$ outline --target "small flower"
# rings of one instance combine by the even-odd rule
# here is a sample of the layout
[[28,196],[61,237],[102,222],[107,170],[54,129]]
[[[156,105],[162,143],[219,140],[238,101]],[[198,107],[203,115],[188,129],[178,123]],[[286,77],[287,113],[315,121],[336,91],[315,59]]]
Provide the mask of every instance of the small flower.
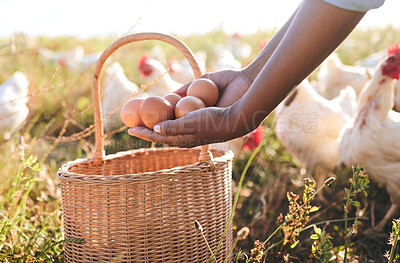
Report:
[[303,181],[305,185],[309,185],[310,186],[314,184],[315,182],[313,179],[305,177]]
[[386,251],[384,255],[383,256],[388,259],[389,259],[390,255],[389,256],[389,251]]
[[364,173],[363,169],[362,171],[361,169],[360,172],[358,174],[359,177],[368,177],[368,174]]
[[258,240],[257,239],[254,243],[254,248],[251,249],[251,257],[253,260],[253,262],[261,262],[264,250],[265,250],[265,247],[263,243]]
[[284,263],[289,262],[289,258],[290,254],[287,254],[283,256],[284,262],[286,262]]

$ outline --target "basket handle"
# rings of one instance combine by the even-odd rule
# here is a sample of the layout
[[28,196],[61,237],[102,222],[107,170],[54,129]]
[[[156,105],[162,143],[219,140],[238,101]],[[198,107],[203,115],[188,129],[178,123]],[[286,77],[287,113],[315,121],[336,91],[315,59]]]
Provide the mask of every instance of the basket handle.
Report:
[[[93,156],[95,160],[101,160],[105,157],[104,144],[104,134],[101,107],[100,80],[100,74],[105,62],[111,55],[115,51],[119,48],[127,44],[134,42],[146,40],[159,40],[170,44],[178,49],[184,56],[189,63],[193,71],[195,78],[199,78],[203,75],[198,65],[197,61],[189,47],[181,41],[169,35],[159,33],[150,32],[146,33],[137,33],[120,38],[110,45],[100,56],[95,66],[92,84],[92,93],[94,108],[95,136],[95,152]],[[201,149],[200,160],[210,163],[212,169],[213,165],[212,156],[207,145],[203,145]]]

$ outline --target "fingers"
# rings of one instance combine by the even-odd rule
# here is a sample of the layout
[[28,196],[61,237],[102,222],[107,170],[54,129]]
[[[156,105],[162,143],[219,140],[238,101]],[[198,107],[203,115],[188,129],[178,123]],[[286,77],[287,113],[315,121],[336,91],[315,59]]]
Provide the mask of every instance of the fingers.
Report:
[[194,147],[200,145],[201,145],[201,141],[196,138],[195,136],[191,135],[184,135],[168,136],[160,134],[159,134],[148,128],[143,126],[138,126],[128,130],[128,134],[139,138],[144,140],[156,142],[162,144],[174,145],[180,147]]
[[187,118],[183,117],[183,118],[161,122],[157,124],[153,127],[154,131],[159,134],[173,136],[173,135],[192,134],[195,132],[195,120],[191,118]]

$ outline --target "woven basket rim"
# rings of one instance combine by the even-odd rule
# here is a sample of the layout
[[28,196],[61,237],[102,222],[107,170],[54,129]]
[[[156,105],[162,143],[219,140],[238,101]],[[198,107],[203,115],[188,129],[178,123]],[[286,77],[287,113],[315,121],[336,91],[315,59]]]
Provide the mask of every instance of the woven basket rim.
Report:
[[[138,176],[142,177],[144,176],[148,177],[164,175],[173,175],[196,171],[197,170],[206,168],[210,166],[207,162],[198,162],[191,164],[148,172],[143,172],[131,174],[106,175],[96,174],[87,174],[72,172],[68,171],[71,166],[86,163],[93,163],[96,161],[91,158],[80,158],[63,164],[57,171],[57,177],[64,179],[71,179],[72,176],[76,180],[90,181],[92,179],[97,180],[120,180],[126,178],[130,178]],[[101,162],[109,162],[116,158],[120,158],[126,156],[134,155],[138,153],[172,151],[201,151],[200,147],[190,148],[166,147],[162,147],[158,148],[145,148],[123,151],[107,155]],[[218,163],[224,163],[233,159],[234,157],[233,152],[230,150],[225,151],[216,149],[212,149],[211,151],[220,152],[221,156],[213,158],[213,162],[218,166]]]

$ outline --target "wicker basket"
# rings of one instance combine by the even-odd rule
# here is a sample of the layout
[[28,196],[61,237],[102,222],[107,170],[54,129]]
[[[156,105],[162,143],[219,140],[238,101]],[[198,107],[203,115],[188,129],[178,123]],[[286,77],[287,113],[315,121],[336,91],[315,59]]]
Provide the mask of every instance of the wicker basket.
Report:
[[[185,44],[173,37],[157,33],[139,33],[122,38],[113,43],[103,52],[95,67],[93,81],[93,101],[94,105],[96,150],[93,159],[79,159],[63,165],[57,174],[61,181],[64,230],[66,240],[65,247],[65,261],[73,262],[206,262],[211,254],[201,234],[194,227],[195,219],[200,223],[211,249],[215,251],[222,236],[232,210],[231,176],[233,154],[229,151],[209,150],[207,146],[192,149],[168,148],[138,149],[105,156],[103,142],[103,127],[100,103],[99,76],[106,59],[119,47],[132,42],[146,40],[161,40],[174,46],[183,54],[190,64],[197,79],[202,75],[193,54]],[[223,262],[232,246],[232,228],[229,227],[216,258],[218,262]],[[75,239],[85,241],[77,243]]]

